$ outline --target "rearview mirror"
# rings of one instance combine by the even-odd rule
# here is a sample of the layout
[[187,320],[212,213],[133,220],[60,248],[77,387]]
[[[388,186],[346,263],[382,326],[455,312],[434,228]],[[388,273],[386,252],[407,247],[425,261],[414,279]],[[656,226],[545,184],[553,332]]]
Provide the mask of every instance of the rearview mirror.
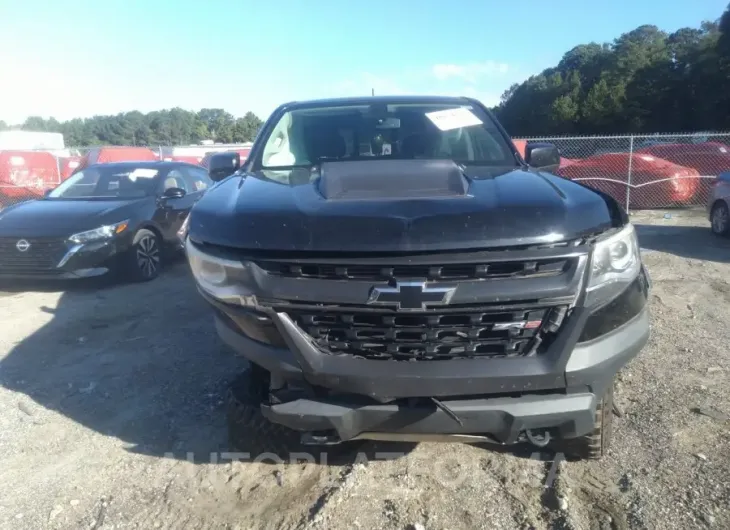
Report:
[[538,142],[527,142],[525,149],[525,160],[529,166],[533,168],[550,172],[557,170],[560,166],[560,155],[558,149],[554,144]]
[[212,155],[209,162],[209,177],[215,182],[221,181],[235,172],[240,168],[241,162],[239,153],[235,152],[223,152]]
[[186,191],[184,189],[176,187],[172,187],[166,189],[163,193],[163,198],[170,199],[177,199],[182,198],[186,195]]

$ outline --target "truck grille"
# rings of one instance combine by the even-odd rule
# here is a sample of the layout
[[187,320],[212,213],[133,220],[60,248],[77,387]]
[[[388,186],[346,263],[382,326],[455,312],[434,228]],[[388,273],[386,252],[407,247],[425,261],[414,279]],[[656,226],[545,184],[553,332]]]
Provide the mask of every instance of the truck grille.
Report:
[[[23,274],[27,275],[38,274],[47,274],[56,270],[57,265],[67,250],[64,240],[59,239],[39,238],[0,238],[0,274]],[[25,239],[30,245],[26,251],[22,252],[17,249],[17,244],[20,239]]]
[[566,307],[489,311],[483,310],[448,312],[442,310],[419,313],[400,314],[393,311],[361,312],[319,311],[311,309],[288,309],[287,313],[307,335],[326,353],[350,355],[368,359],[419,360],[439,360],[461,358],[485,358],[523,356],[530,352],[539,335],[546,333],[548,327],[561,322],[566,312]]
[[256,264],[270,274],[287,277],[302,278],[312,278],[334,280],[351,279],[377,281],[408,278],[421,278],[433,280],[457,280],[552,276],[559,275],[570,266],[570,258],[555,258],[524,261],[502,261],[487,263],[465,263],[437,265],[365,265],[307,264],[270,261],[261,261]]
[[255,263],[270,274],[292,278],[315,278],[327,280],[338,280],[349,279],[379,281],[403,278],[425,278],[431,280],[468,280],[510,278],[530,278],[540,276],[555,276],[565,271],[570,264],[570,258],[559,258],[525,261],[500,261],[489,263],[462,263],[443,265],[346,265],[290,263],[278,261],[262,261]]

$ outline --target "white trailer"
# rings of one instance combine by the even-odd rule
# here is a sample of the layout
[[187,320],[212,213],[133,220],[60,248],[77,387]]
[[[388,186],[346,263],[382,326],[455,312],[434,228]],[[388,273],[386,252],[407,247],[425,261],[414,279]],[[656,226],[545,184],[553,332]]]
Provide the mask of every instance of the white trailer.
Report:
[[65,150],[65,146],[63,134],[51,132],[41,132],[18,130],[9,130],[7,131],[0,131],[0,150],[38,150],[54,152]]

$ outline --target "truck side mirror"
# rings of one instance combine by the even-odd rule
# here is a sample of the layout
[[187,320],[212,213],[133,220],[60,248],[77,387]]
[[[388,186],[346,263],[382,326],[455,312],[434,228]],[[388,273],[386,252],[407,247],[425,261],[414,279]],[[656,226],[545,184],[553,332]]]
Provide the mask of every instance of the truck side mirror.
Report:
[[215,182],[219,182],[237,171],[241,165],[240,155],[236,152],[221,152],[211,156],[208,167],[209,177]]
[[557,170],[560,166],[560,155],[558,149],[554,144],[538,142],[528,142],[525,148],[525,160],[529,166],[533,168],[550,172]]

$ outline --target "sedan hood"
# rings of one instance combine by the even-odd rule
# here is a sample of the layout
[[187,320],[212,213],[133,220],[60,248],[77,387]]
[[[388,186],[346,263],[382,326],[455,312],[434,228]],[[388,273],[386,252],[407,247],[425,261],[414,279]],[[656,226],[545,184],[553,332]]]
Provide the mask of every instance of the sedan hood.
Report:
[[354,162],[323,164],[321,172],[305,170],[231,177],[213,189],[194,207],[190,220],[190,235],[193,240],[230,247],[254,250],[347,252],[407,252],[476,249],[546,243],[575,238],[608,229],[612,224],[608,206],[602,197],[589,189],[551,174],[518,168],[468,168],[463,172],[455,165],[435,164],[421,167],[424,177],[420,182],[416,179],[421,161],[408,161],[411,165],[407,171],[390,175],[393,165],[378,167],[378,162],[367,162],[373,185],[369,185],[361,166]]
[[67,237],[75,233],[96,228],[102,225],[114,223],[125,220],[139,203],[150,198],[120,201],[98,200],[36,200],[22,203],[12,206],[0,211],[0,237]]

